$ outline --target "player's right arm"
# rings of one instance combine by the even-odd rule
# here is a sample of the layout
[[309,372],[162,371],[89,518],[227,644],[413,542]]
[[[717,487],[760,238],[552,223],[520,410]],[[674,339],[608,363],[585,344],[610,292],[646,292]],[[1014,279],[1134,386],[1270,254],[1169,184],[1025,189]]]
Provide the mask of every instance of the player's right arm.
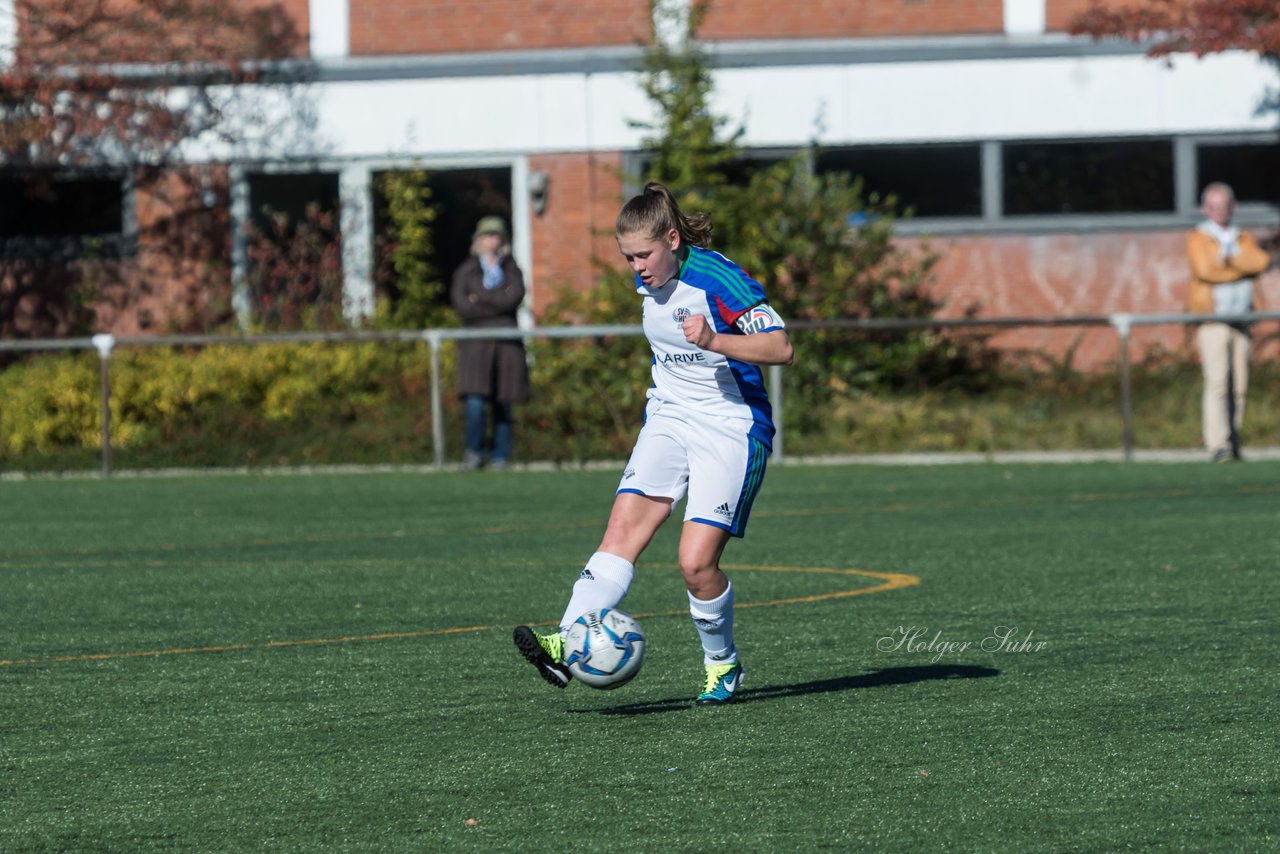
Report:
[[775,328],[768,331],[751,334],[718,334],[707,317],[696,313],[683,321],[683,331],[687,341],[702,349],[721,354],[730,359],[760,365],[788,365],[793,362],[794,354],[789,337],[784,329]]

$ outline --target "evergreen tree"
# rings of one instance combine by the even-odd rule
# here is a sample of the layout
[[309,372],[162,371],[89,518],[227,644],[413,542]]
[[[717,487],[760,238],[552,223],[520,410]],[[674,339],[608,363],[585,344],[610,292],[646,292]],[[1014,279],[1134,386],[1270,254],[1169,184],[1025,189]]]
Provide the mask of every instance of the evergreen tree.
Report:
[[433,228],[438,214],[428,182],[428,173],[422,168],[381,173],[377,179],[377,191],[386,208],[387,229],[377,237],[378,265],[377,278],[384,295],[379,307],[379,317],[390,328],[420,328],[456,325],[457,319],[448,303],[445,282],[431,261],[434,242]]
[[641,146],[648,157],[647,180],[661,182],[680,195],[680,203],[696,209],[706,207],[714,198],[716,190],[726,184],[725,169],[741,156],[738,143],[744,131],[740,126],[728,132],[729,118],[713,114],[709,102],[715,86],[705,55],[694,37],[707,12],[708,0],[697,0],[689,6],[658,0],[653,5],[657,33],[645,55],[642,88],[655,109],[656,118],[650,122],[632,121],[632,126],[649,132]]
[[[713,215],[712,245],[760,281],[780,314],[793,324],[796,362],[785,371],[787,429],[803,433],[825,429],[828,414],[840,401],[868,390],[901,390],[943,385],[978,385],[988,376],[991,358],[983,336],[946,334],[930,330],[800,329],[802,321],[931,317],[941,306],[927,291],[935,257],[927,249],[905,250],[894,241],[895,198],[864,199],[861,180],[841,173],[814,175],[812,150],[753,172],[745,184],[730,181],[729,174],[744,172],[740,144],[744,131],[710,109],[714,81],[695,36],[707,2],[694,2],[683,19],[669,7],[658,7],[656,21],[668,24],[666,38],[655,38],[645,57],[644,91],[654,106],[654,120],[633,124],[649,132],[642,145],[649,158],[644,179],[666,183],[687,212],[706,211]],[[643,403],[636,393],[648,384],[643,339],[602,341],[576,355],[592,385],[583,387],[585,412],[595,413],[598,428],[626,437],[621,414]],[[596,288],[587,293],[563,293],[547,322],[635,323],[638,316],[632,275],[609,262]],[[633,366],[627,377],[610,376],[607,388],[592,367],[602,364]],[[555,427],[573,432],[588,426],[578,419]],[[567,358],[575,358],[574,347],[565,347]]]

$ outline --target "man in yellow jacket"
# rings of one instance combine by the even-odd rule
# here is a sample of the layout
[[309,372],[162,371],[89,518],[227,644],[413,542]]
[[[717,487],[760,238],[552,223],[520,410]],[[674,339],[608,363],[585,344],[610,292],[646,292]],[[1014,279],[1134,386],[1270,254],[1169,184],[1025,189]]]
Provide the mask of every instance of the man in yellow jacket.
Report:
[[[1217,182],[1206,185],[1201,198],[1205,221],[1187,235],[1187,251],[1192,276],[1189,290],[1188,311],[1194,314],[1237,315],[1250,313],[1258,307],[1256,277],[1269,266],[1269,257],[1250,235],[1231,224],[1235,209],[1235,194],[1229,185]],[[1240,459],[1240,438],[1248,379],[1250,340],[1248,324],[1236,322],[1205,322],[1198,327],[1196,336],[1203,372],[1202,426],[1205,445],[1215,463]]]

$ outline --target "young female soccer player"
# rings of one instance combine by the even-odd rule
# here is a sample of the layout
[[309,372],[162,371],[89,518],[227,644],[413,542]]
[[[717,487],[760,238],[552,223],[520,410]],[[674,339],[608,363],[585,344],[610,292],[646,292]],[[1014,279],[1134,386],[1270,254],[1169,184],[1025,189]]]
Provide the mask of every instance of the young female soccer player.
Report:
[[789,364],[794,354],[783,322],[768,304],[762,286],[729,259],[707,248],[712,227],[706,214],[684,215],[667,187],[651,182],[619,211],[615,231],[619,249],[636,276],[636,288],[643,301],[643,327],[653,353],[652,378],[643,425],[621,480],[603,539],[575,583],[558,632],[540,636],[524,625],[514,629],[515,645],[549,683],[563,689],[573,677],[563,662],[564,633],[577,617],[590,610],[617,606],[630,590],[636,562],[679,500],[688,495],[677,560],[688,590],[690,612],[704,652],[705,685],[695,701],[702,706],[730,703],[742,683],[742,666],[733,638],[733,588],[718,564],[728,539],[744,535],[750,510],[762,484],[774,429],[760,365]]

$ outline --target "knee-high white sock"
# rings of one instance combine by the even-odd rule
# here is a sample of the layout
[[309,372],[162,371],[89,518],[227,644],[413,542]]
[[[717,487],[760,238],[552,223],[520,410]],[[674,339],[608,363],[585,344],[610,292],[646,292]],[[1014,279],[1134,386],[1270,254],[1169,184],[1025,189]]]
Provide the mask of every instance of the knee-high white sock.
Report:
[[634,565],[625,559],[607,552],[596,552],[590,558],[573,587],[572,594],[560,623],[561,632],[566,632],[568,628],[581,614],[594,609],[617,606],[627,594],[634,575]]
[[704,651],[704,664],[708,666],[736,662],[737,652],[733,638],[734,595],[731,583],[722,594],[713,600],[700,600],[689,593],[690,611]]

